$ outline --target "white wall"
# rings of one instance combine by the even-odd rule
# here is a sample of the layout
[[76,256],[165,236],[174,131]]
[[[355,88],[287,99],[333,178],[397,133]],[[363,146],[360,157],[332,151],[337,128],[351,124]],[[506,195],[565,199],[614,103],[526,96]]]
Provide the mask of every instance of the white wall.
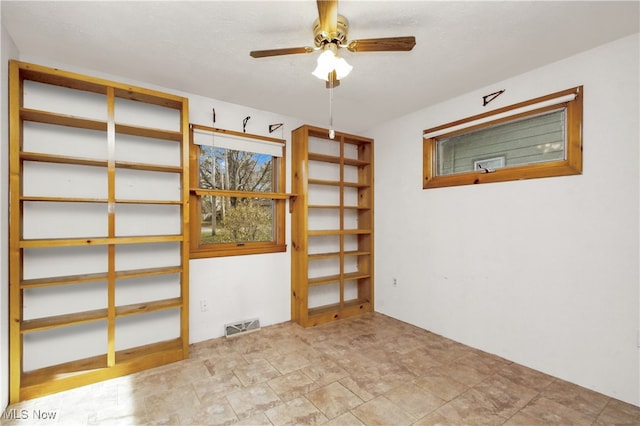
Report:
[[[253,255],[191,260],[190,265],[190,342],[196,342],[222,336],[225,324],[247,319],[259,318],[262,326],[274,324],[290,320],[290,290],[291,286],[290,275],[290,214],[286,214],[287,252],[261,255]],[[242,131],[242,121],[247,116],[251,116],[246,129],[248,133],[268,135],[268,125],[273,122],[286,124],[269,136],[287,139],[287,191],[290,191],[291,161],[291,131],[303,124],[300,120],[250,108],[190,95],[190,121],[194,123],[239,131]],[[203,313],[200,308],[200,300],[207,300],[208,310]],[[216,124],[212,125],[211,118],[212,107],[216,109]]]
[[9,197],[8,184],[8,102],[8,63],[9,59],[17,56],[17,49],[0,21],[0,130],[0,179],[0,225],[0,263],[0,413],[8,405],[8,378],[9,374],[8,365],[8,286],[8,229],[6,225],[8,221],[8,201]]
[[[375,127],[369,134],[375,138],[376,298],[378,311],[448,337],[636,405],[640,405],[639,308],[639,35],[637,34]],[[503,89],[507,91],[489,105],[493,109],[579,85],[584,85],[584,174],[577,176],[422,190],[422,130],[488,110],[482,107],[482,96]],[[392,287],[392,277],[398,277],[398,287]]]

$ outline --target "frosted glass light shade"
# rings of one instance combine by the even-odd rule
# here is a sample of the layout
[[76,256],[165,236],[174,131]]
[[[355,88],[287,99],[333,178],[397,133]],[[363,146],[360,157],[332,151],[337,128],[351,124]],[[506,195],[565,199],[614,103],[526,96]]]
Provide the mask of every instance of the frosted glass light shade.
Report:
[[331,48],[323,50],[325,51],[317,58],[317,68],[311,73],[316,77],[323,80],[328,81],[328,76],[332,71],[336,70],[336,78],[340,80],[349,74],[353,67],[347,63],[345,59],[337,56]]

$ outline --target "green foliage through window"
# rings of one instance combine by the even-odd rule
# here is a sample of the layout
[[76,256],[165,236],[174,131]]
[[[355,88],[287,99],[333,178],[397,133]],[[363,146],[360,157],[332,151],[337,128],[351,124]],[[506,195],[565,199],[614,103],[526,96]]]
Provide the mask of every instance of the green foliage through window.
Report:
[[[191,173],[191,257],[208,257],[285,251],[284,234],[285,199],[284,188],[284,141],[199,126],[191,125],[192,135],[191,156],[191,167],[197,169],[197,173]],[[219,133],[224,133],[225,142],[217,145],[216,138]],[[210,132],[208,137],[201,138],[202,133],[194,134],[194,129]],[[259,152],[250,152],[253,147]],[[270,144],[267,148],[259,145]]]

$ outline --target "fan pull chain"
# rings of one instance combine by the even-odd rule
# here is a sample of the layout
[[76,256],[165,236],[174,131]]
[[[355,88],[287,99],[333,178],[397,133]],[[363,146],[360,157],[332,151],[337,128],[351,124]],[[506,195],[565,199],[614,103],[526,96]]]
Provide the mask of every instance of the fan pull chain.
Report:
[[329,131],[329,138],[333,140],[335,136],[335,132],[333,128],[333,113],[332,108],[333,100],[334,78],[334,72],[330,72],[329,75]]

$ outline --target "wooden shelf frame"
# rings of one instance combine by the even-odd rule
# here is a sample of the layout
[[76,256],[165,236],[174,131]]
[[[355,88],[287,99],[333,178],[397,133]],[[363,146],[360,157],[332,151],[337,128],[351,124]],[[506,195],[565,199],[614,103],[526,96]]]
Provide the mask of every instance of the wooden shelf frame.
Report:
[[[109,274],[106,272],[102,273],[84,274],[62,276],[22,280],[19,286],[23,289],[66,285],[81,284],[108,280]],[[115,279],[121,279],[136,278],[170,274],[178,274],[183,272],[182,266],[177,266],[173,267],[164,267],[148,268],[124,271],[115,271]]]
[[115,377],[130,374],[141,370],[141,364],[148,368],[165,364],[183,359],[183,342],[181,337],[151,344],[115,351],[116,364],[112,367],[108,367],[108,353],[24,372],[22,376],[22,393],[24,400],[81,386],[103,380],[104,370],[109,369]]
[[[329,140],[328,130],[309,126],[302,126],[292,132],[293,170],[292,192],[299,194],[292,213],[292,319],[306,327],[372,311],[374,306],[373,291],[373,139],[336,132],[335,139]],[[339,291],[339,302],[316,307],[310,299],[313,288],[326,285],[331,291]],[[324,187],[336,188],[339,193],[339,201],[328,203],[319,202],[309,203],[309,194]],[[328,179],[310,175],[309,169],[317,163],[331,163],[331,170],[339,170],[339,179],[335,175]],[[332,223],[340,226],[332,229],[314,229],[310,224],[310,215],[312,211],[323,216],[333,217]],[[324,139],[329,144],[339,144],[339,156],[336,147],[327,147],[328,154],[310,151],[310,138]],[[329,259],[332,263],[326,275],[309,277],[310,264]],[[337,243],[319,251],[315,243],[326,236]],[[351,196],[357,195],[357,201],[348,201],[347,190]],[[324,147],[315,144],[324,142],[314,141],[314,149],[320,151]],[[353,298],[353,286],[355,282],[357,296]],[[355,172],[357,168],[357,182],[353,177]],[[354,218],[358,221],[356,226],[351,222]]]
[[[21,333],[27,333],[41,331],[57,328],[76,325],[95,321],[108,320],[108,308],[93,310],[27,320],[23,320],[21,326]],[[116,306],[115,311],[116,317],[120,317],[143,314],[160,310],[180,308],[182,303],[181,298],[166,299],[120,306]]]
[[[87,118],[26,108],[20,108],[20,115],[22,120],[46,124],[64,126],[104,132],[108,132],[108,122]],[[115,123],[114,130],[116,134],[124,134],[136,136],[180,142],[182,141],[182,133],[177,131],[168,130],[123,124]]]
[[[20,201],[33,202],[59,202],[82,203],[109,203],[109,199],[97,198],[86,198],[64,197],[29,196],[20,196]],[[120,199],[115,198],[113,201],[114,204],[140,204],[144,205],[148,204],[155,205],[181,205],[184,203],[180,200],[160,200]]]
[[[106,159],[102,160],[86,158],[37,153],[27,152],[20,152],[20,159],[24,161],[42,162],[64,164],[94,166],[107,168],[110,162]],[[114,168],[132,169],[156,172],[183,173],[182,166],[175,166],[152,164],[118,161],[114,161]]]
[[[10,200],[9,253],[10,259],[9,282],[9,330],[10,352],[9,398],[12,403],[100,381],[187,358],[189,347],[188,307],[189,257],[189,170],[188,98],[75,73],[18,61],[9,61],[9,136]],[[103,203],[107,212],[108,232],[104,235],[79,238],[23,239],[23,204],[36,202],[53,203]],[[69,327],[97,321],[106,322],[106,338],[103,354],[27,371],[23,367],[24,350],[23,335],[64,327]],[[32,194],[26,195],[22,193],[23,165],[34,162],[105,168],[108,195],[96,197],[55,196]],[[23,279],[23,257],[26,249],[58,250],[62,248],[100,246],[106,247],[106,270],[102,272]],[[24,291],[36,291],[43,287],[55,292],[58,287],[90,284],[104,282],[107,290],[104,308],[25,320],[23,312]],[[64,132],[64,128],[75,128],[98,132],[97,137],[104,138],[106,158],[92,158],[23,150],[23,125],[26,121],[51,126],[51,132]],[[24,106],[24,86],[26,82],[42,83],[59,87],[72,97],[77,93],[94,93],[104,97],[106,117],[101,119],[66,114],[53,110],[40,110]],[[116,350],[116,319],[136,315],[142,315],[165,310],[177,310],[180,324],[178,337],[124,350]],[[179,234],[118,236],[115,227],[118,204],[173,205],[178,207],[181,222]],[[116,197],[115,177],[117,169],[125,169],[176,174],[180,181],[180,192],[176,199],[126,199]],[[180,296],[154,301],[152,294],[147,301],[116,306],[116,280],[158,276],[175,274]],[[117,247],[137,244],[179,244],[179,264],[117,271],[115,258]],[[118,134],[178,143],[180,148],[174,165],[148,162],[146,157],[139,162],[117,160],[115,154]],[[174,130],[152,127],[117,121],[115,113],[120,104],[118,100],[133,101],[127,108],[147,105],[169,109],[179,122]]]

